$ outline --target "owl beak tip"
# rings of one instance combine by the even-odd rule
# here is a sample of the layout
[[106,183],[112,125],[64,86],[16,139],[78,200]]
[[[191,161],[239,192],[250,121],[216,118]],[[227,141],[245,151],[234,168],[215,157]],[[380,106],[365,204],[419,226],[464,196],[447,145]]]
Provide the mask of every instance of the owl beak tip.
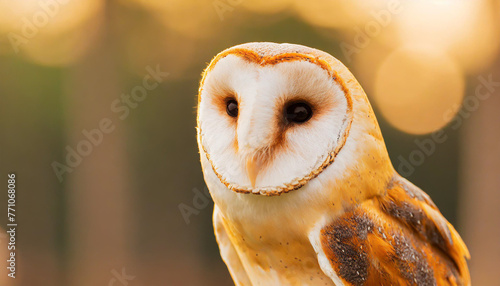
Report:
[[255,184],[258,173],[261,166],[260,162],[256,158],[252,156],[253,157],[249,157],[246,162],[246,169],[248,177],[249,177],[252,188],[255,188]]

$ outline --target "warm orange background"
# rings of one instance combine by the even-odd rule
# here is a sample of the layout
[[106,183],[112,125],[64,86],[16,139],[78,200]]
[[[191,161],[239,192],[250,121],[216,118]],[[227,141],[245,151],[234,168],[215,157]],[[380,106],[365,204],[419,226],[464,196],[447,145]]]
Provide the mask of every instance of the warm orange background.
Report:
[[[42,0],[0,1],[0,174],[6,186],[7,172],[16,171],[18,188],[17,279],[7,279],[5,269],[7,236],[0,234],[0,285],[82,286],[95,285],[126,285],[115,277],[123,270],[130,280],[124,280],[132,286],[173,285],[233,285],[219,256],[211,225],[212,202],[203,196],[204,188],[195,137],[195,111],[197,90],[201,72],[216,53],[235,44],[253,41],[291,42],[321,49],[340,59],[357,77],[374,106],[394,165],[401,173],[430,194],[443,213],[459,230],[471,251],[470,267],[474,285],[498,285],[500,256],[500,2],[493,0],[456,1],[448,0],[392,0],[388,1],[302,0]],[[53,169],[54,162],[65,163],[69,148],[76,149],[86,138],[84,133],[99,127],[103,119],[113,123],[100,142],[59,180]],[[126,113],[122,97],[146,90],[140,101],[130,102]],[[6,222],[6,193],[0,195],[0,221]],[[196,213],[186,222],[180,210],[191,206]],[[154,81],[150,69],[158,69],[169,75]]]

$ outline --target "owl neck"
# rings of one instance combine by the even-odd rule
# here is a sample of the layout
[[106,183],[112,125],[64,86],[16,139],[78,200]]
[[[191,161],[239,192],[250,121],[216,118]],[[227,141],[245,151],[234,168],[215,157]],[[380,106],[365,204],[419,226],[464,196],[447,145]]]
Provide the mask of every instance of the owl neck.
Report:
[[249,194],[238,194],[228,189],[217,180],[207,180],[214,182],[214,186],[209,186],[213,198],[226,222],[233,232],[244,237],[260,237],[264,231],[272,231],[279,230],[279,235],[301,239],[305,238],[311,227],[326,217],[333,219],[355,205],[381,194],[385,193],[387,184],[395,173],[386,153],[379,150],[364,151],[362,158],[357,159],[358,164],[354,164],[347,168],[341,157],[318,176],[299,189],[279,196],[268,196]]

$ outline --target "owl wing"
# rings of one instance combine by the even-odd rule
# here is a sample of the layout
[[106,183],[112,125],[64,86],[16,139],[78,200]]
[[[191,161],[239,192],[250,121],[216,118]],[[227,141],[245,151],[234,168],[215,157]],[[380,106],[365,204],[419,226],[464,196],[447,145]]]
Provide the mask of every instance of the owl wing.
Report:
[[226,230],[219,210],[217,206],[214,206],[213,221],[216,239],[219,247],[221,256],[226,265],[229,270],[231,276],[236,286],[244,286],[252,285],[245,270],[237,253],[230,239]]
[[318,254],[318,260],[323,271],[338,285],[471,285],[466,260],[470,255],[464,243],[454,228],[441,214],[427,194],[406,180],[398,176],[389,183],[386,194],[366,201],[347,211],[333,221],[318,228],[315,240],[310,236],[313,246]]

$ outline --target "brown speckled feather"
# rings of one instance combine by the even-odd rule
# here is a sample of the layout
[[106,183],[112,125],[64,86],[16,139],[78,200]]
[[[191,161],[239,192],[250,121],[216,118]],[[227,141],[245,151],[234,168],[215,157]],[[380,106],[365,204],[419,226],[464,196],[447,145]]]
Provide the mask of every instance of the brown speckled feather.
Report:
[[373,198],[353,207],[321,230],[321,241],[322,247],[335,272],[345,285],[470,285],[470,279],[465,258],[469,258],[469,252],[453,226],[447,222],[427,195],[409,182],[397,176],[387,185],[387,193]]

